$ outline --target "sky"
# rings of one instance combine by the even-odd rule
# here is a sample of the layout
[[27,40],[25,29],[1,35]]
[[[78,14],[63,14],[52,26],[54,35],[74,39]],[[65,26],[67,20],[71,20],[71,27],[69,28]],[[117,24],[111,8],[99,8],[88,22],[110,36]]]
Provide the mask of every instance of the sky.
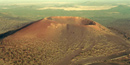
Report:
[[17,2],[30,1],[30,2],[33,1],[55,1],[58,2],[56,1],[61,2],[69,2],[73,1],[71,2],[80,1],[130,1],[128,0],[0,0],[0,2],[10,2],[14,1]]
[[30,2],[33,1],[51,1],[60,2],[64,2],[77,1],[86,1],[84,0],[0,0],[0,2],[10,2],[14,1],[17,2],[30,1]]
[[11,3],[9,4],[14,3],[28,3],[41,2],[86,2],[88,0],[0,0],[0,3]]
[[89,1],[102,2],[102,1],[105,2],[112,1],[110,2],[115,1],[129,1],[130,3],[130,0],[0,0],[0,3],[4,2],[3,3],[9,2],[8,3],[14,2],[18,3],[27,2],[49,2],[47,1],[52,2],[84,2]]

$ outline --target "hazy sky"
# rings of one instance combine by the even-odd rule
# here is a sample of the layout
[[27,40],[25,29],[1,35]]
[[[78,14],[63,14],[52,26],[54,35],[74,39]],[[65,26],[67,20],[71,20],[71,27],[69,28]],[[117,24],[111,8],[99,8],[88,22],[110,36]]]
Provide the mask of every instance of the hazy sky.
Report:
[[49,1],[54,2],[52,1],[57,2],[81,2],[92,1],[99,2],[104,1],[102,2],[113,1],[130,1],[130,0],[0,0],[1,4],[3,1],[4,3],[9,2],[7,3],[12,2],[20,2],[18,3],[23,2],[40,2],[38,1],[42,2],[46,2]]
[[18,2],[27,1],[31,1],[29,2],[34,1],[58,1],[63,2],[67,2],[74,1],[72,2],[77,1],[130,1],[128,0],[0,0],[0,2],[9,2],[13,1]]
[[88,0],[0,0],[0,3],[31,3],[34,2],[32,3],[37,2],[86,2]]
[[31,1],[29,2],[34,1],[57,1],[64,2],[77,1],[86,1],[84,0],[0,0],[0,2],[9,2],[14,1],[18,2],[27,1]]

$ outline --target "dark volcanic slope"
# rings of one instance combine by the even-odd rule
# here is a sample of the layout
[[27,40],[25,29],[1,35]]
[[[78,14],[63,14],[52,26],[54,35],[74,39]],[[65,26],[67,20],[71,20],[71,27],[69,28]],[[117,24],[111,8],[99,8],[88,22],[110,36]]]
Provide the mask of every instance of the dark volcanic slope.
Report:
[[129,53],[129,43],[117,36],[108,29],[99,24],[98,23],[91,20],[85,18],[75,17],[70,17],[62,16],[64,17],[56,16],[55,17],[51,17],[45,18],[42,20],[34,23],[28,26],[9,36],[2,40],[0,47],[0,60],[1,58],[0,62],[2,62],[5,64],[31,64],[50,65],[74,65],[92,63],[100,61],[102,61],[118,57]]

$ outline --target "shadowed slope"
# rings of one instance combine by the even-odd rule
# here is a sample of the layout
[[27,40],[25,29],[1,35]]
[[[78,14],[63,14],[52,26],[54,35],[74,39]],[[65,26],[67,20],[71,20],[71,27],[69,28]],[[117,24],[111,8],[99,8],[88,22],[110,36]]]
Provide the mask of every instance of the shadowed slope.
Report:
[[[34,21],[35,22],[32,22],[28,24],[27,24],[24,26],[15,30],[16,29],[3,33],[4,34],[0,34],[0,40],[8,36],[13,34],[18,31],[34,23],[38,21]],[[39,21],[41,20],[37,20]]]
[[105,60],[110,59],[121,56],[126,53],[127,55],[129,52],[129,44],[124,40],[121,38],[117,36],[108,29],[97,23],[91,20],[85,18],[77,17],[70,17],[62,16],[64,17],[56,16],[55,17],[51,17],[45,18],[42,20],[34,23],[26,27],[11,35],[4,39],[3,38],[2,44],[3,48],[0,49],[0,52],[3,54],[0,54],[0,58],[8,64],[32,64],[51,65],[70,65],[83,64],[96,62]]

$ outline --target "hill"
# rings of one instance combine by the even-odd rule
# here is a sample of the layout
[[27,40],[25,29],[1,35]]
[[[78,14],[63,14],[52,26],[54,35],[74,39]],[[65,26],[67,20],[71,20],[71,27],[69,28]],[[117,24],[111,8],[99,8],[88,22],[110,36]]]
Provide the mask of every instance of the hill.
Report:
[[120,5],[116,7],[109,10],[110,11],[120,12],[122,14],[130,14],[129,11],[130,11],[130,7],[126,5]]
[[129,50],[130,44],[130,43],[110,31],[110,30],[94,21],[84,18],[79,17],[61,16],[55,16],[53,17],[48,17],[34,23],[19,30],[15,33],[3,39],[0,45],[0,58],[2,63],[3,61],[3,64],[25,64],[23,65],[30,64],[49,65],[73,65],[86,64],[90,64],[96,62],[101,62],[107,60],[116,58],[130,53],[130,48]]
[[11,30],[13,30],[23,27],[21,26],[26,26],[24,25],[28,24],[32,22],[32,20],[25,18],[20,17],[16,17],[12,15],[10,15],[6,13],[0,13],[0,34],[7,32]]

